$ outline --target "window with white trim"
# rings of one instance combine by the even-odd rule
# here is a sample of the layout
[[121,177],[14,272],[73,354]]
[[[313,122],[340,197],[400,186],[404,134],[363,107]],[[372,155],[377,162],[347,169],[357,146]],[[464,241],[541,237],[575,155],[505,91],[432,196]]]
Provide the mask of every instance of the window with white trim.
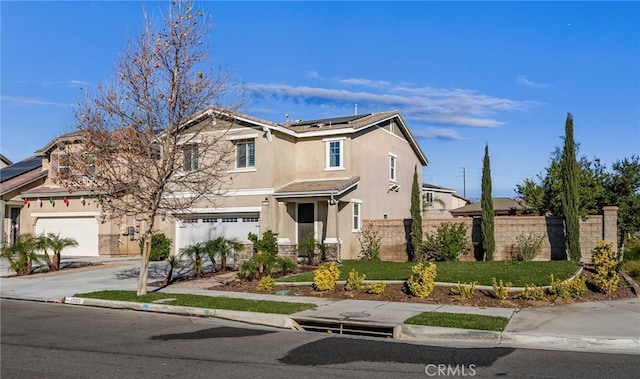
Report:
[[254,138],[249,140],[241,140],[235,141],[236,149],[236,168],[251,168],[255,167],[255,142]]
[[358,232],[361,231],[361,211],[362,203],[358,201],[352,201],[352,228],[354,232]]
[[57,171],[58,177],[62,179],[66,179],[68,178],[70,173],[69,164],[69,158],[68,154],[64,153],[58,153],[57,156]]
[[194,172],[198,170],[198,149],[197,145],[190,145],[182,148],[183,156],[183,171],[188,172]]
[[326,169],[331,170],[344,169],[344,143],[343,145],[344,138],[338,139],[325,140],[326,148]]
[[397,180],[397,156],[394,154],[389,153],[389,179],[394,182],[398,181]]

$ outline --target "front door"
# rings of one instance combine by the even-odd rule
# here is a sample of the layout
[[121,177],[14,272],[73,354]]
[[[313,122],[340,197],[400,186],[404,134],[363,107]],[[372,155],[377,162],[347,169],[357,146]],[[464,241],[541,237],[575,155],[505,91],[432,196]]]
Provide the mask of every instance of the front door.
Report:
[[297,211],[298,215],[298,243],[304,239],[309,233],[314,234],[314,222],[315,218],[314,209],[314,203],[298,203],[298,207]]
[[18,235],[20,234],[20,208],[12,207],[10,210],[10,239],[9,237],[10,244],[14,244]]

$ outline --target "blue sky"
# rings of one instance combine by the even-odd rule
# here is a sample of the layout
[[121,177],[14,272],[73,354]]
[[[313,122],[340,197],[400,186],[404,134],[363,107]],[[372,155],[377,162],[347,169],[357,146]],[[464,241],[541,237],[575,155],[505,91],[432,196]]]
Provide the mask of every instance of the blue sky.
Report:
[[[452,188],[464,195],[463,167],[466,172],[466,196],[479,198],[484,145],[489,144],[494,196],[514,197],[516,184],[541,172],[548,165],[551,152],[561,145],[567,111],[574,115],[574,133],[582,155],[599,158],[609,167],[617,160],[640,153],[640,2],[221,2],[208,1],[197,3],[213,20],[210,38],[214,55],[212,63],[232,67],[238,80],[248,88],[249,100],[242,112],[281,123],[288,113],[292,119],[310,119],[353,114],[356,102],[359,114],[399,109],[431,163],[423,172],[425,182]],[[137,34],[143,22],[142,6],[157,19],[167,3],[154,1],[1,2],[1,82],[0,152],[15,162],[28,157],[57,135],[73,130],[72,105],[83,96],[80,87],[92,87],[112,77],[114,64],[128,37]]]

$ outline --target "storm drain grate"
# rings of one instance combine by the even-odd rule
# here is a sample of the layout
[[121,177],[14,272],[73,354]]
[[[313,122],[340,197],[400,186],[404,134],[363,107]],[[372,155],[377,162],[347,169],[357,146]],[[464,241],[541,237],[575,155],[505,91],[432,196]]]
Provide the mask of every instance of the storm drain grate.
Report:
[[390,325],[385,325],[367,324],[359,322],[352,322],[336,320],[299,319],[295,319],[300,328],[306,331],[318,332],[345,335],[356,335],[386,338],[393,337],[394,326]]

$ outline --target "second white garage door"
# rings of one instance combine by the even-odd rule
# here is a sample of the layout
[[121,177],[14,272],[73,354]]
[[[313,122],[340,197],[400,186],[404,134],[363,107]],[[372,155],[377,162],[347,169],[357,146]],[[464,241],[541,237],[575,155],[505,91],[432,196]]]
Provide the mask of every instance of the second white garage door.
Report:
[[62,256],[99,256],[98,243],[98,223],[95,217],[88,217],[66,218],[62,217],[60,218],[38,218],[36,225],[36,235],[48,234],[49,233],[60,234],[60,238],[73,238],[78,242],[78,246],[65,248],[62,252]]
[[178,250],[183,249],[188,246],[196,243],[205,242],[221,236],[230,239],[234,238],[242,242],[248,242],[248,232],[259,234],[259,218],[258,214],[227,214],[223,215],[216,215],[194,216],[183,219],[178,226],[176,246]]

